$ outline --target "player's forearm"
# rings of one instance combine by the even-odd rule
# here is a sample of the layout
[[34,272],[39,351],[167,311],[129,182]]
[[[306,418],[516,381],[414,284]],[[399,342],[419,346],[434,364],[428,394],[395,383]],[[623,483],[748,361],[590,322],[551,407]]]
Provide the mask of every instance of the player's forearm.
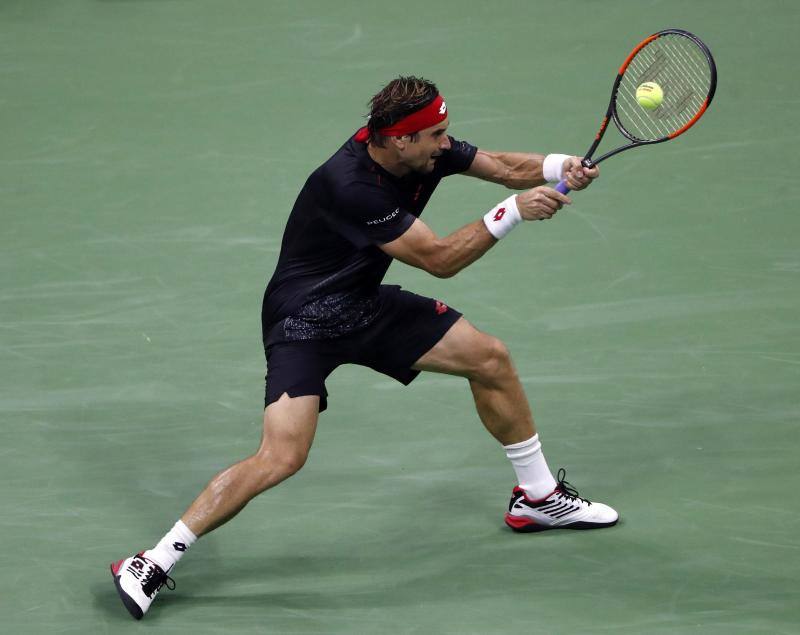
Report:
[[487,231],[484,220],[480,219],[465,226],[445,237],[437,238],[429,263],[428,271],[437,277],[444,278],[451,277],[483,256],[498,241]]
[[500,171],[495,180],[508,188],[518,190],[527,189],[541,185],[546,182],[543,176],[543,167],[544,155],[529,153],[503,152],[490,152],[479,150],[494,159],[501,167]]

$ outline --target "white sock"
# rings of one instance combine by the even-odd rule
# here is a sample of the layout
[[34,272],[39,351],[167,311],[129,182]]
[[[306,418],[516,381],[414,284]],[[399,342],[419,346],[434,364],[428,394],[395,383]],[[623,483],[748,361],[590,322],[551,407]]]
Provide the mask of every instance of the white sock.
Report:
[[516,473],[519,485],[526,493],[528,497],[535,500],[543,498],[553,492],[557,484],[549,469],[541,448],[541,444],[537,434],[528,440],[514,444],[504,446],[506,453]]
[[186,551],[197,539],[193,532],[179,519],[172,528],[159,542],[153,549],[144,552],[145,557],[152,560],[162,568],[166,573],[181,558]]

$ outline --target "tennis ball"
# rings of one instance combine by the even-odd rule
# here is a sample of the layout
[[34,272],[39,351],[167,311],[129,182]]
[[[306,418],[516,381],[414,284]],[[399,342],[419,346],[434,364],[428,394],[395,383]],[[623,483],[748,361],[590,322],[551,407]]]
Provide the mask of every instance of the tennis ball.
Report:
[[644,82],[636,89],[636,100],[644,109],[652,111],[659,107],[663,100],[663,90],[656,82]]

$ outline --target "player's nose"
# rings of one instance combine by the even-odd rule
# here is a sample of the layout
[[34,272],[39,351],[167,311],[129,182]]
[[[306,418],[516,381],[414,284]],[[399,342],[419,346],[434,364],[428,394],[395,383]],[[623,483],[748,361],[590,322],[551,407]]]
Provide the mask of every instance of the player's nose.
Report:
[[447,135],[443,135],[442,142],[440,145],[440,149],[443,150],[449,150],[451,147],[450,139]]

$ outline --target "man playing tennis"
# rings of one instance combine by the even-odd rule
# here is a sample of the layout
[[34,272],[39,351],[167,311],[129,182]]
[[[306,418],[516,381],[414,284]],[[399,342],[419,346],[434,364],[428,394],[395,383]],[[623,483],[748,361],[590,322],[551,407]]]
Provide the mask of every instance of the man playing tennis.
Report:
[[[548,468],[525,395],[506,347],[498,339],[477,330],[456,310],[439,301],[380,284],[393,258],[442,278],[454,275],[482,256],[520,222],[551,219],[571,199],[541,184],[565,178],[571,190],[585,189],[598,174],[597,168],[584,169],[578,157],[483,151],[447,135],[448,107],[433,82],[413,77],[396,78],[372,98],[369,122],[308,178],[289,217],[276,270],[265,292],[262,311],[263,338],[267,362],[266,389],[262,444],[254,454],[216,475],[175,525],[154,548],[110,565],[120,598],[133,616],[140,620],[163,585],[172,583],[167,574],[196,539],[232,519],[251,499],[297,472],[305,462],[315,434],[319,413],[327,409],[326,377],[340,364],[361,364],[408,385],[422,370],[461,376],[469,381],[479,417],[489,432],[502,444],[518,478],[504,521],[515,531],[529,532],[555,528],[587,529],[615,525],[619,515],[610,507],[580,498],[560,474],[557,482]],[[477,220],[445,237],[438,237],[419,217],[441,179],[457,172],[525,191],[507,198]]]

